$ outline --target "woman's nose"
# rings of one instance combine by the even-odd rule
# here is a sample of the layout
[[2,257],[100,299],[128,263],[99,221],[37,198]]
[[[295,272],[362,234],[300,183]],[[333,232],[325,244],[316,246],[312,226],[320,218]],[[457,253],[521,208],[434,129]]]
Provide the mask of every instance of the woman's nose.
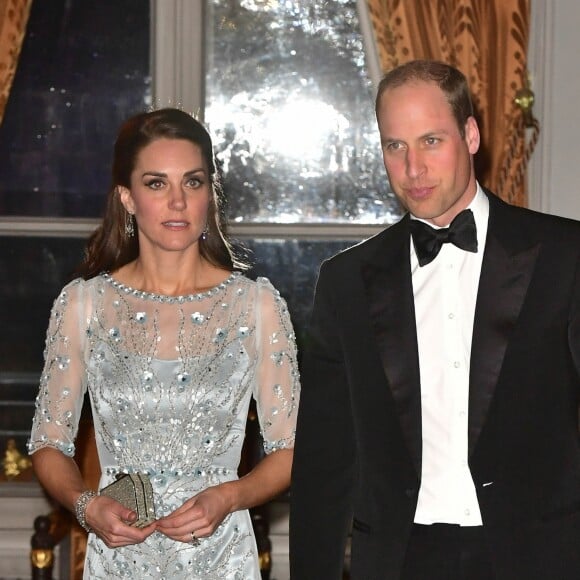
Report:
[[185,192],[181,186],[175,186],[170,189],[169,198],[169,207],[173,209],[182,210],[187,206]]

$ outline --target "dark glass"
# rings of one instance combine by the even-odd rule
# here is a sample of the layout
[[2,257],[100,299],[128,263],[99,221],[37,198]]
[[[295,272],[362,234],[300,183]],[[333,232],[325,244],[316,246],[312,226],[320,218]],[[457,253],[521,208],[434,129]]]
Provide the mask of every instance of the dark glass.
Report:
[[45,334],[51,306],[65,282],[70,279],[75,267],[82,258],[85,240],[61,238],[30,238],[2,236],[0,240],[0,326],[3,330],[0,334],[0,372],[39,372],[42,362],[42,355]]
[[96,2],[81,0],[42,0],[33,2],[20,59],[0,132],[0,215],[72,217],[95,217],[101,215],[104,195],[109,186],[112,145],[120,123],[130,115],[146,109],[151,101],[149,56],[150,4],[142,0],[107,0]]
[[82,257],[85,240],[57,238],[27,238],[0,236],[0,337],[0,451],[4,451],[9,438],[15,439],[19,450],[23,452],[30,428],[43,360],[43,351],[51,307],[61,288],[72,276],[75,267]]
[[242,242],[250,250],[253,266],[248,275],[253,278],[260,276],[266,276],[280,292],[287,302],[295,330],[299,348],[303,343],[307,330],[319,267],[323,260],[354,244],[353,240],[314,241],[280,238],[282,239],[246,240]]

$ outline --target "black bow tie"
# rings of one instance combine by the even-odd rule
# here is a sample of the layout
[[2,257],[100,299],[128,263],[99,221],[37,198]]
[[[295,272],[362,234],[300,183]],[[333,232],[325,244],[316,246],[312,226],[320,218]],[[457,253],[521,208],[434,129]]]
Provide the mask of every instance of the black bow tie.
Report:
[[421,221],[415,219],[411,220],[410,225],[413,242],[420,266],[424,266],[434,260],[444,243],[448,242],[452,243],[462,250],[476,253],[478,248],[476,226],[472,210],[466,209],[459,213],[453,220],[448,228],[436,229]]

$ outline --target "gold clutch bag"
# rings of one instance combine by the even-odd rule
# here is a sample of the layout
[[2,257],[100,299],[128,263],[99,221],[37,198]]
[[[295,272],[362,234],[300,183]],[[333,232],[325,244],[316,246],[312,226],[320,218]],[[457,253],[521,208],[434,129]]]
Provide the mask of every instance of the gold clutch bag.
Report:
[[121,504],[137,513],[137,520],[130,525],[141,528],[146,526],[155,520],[155,510],[152,486],[148,476],[144,474],[118,474],[114,482],[100,490],[100,494],[107,496],[115,500]]

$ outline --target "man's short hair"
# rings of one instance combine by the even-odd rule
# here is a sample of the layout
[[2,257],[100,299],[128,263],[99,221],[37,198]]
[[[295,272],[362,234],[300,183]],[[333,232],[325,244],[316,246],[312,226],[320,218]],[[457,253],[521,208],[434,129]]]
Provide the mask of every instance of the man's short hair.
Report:
[[439,87],[446,97],[456,121],[461,135],[465,137],[465,125],[469,117],[474,115],[473,105],[466,77],[456,68],[443,62],[432,60],[413,60],[397,67],[385,74],[379,84],[375,104],[375,111],[378,119],[380,103],[383,94],[389,89],[399,87],[408,83],[421,82],[434,83]]

